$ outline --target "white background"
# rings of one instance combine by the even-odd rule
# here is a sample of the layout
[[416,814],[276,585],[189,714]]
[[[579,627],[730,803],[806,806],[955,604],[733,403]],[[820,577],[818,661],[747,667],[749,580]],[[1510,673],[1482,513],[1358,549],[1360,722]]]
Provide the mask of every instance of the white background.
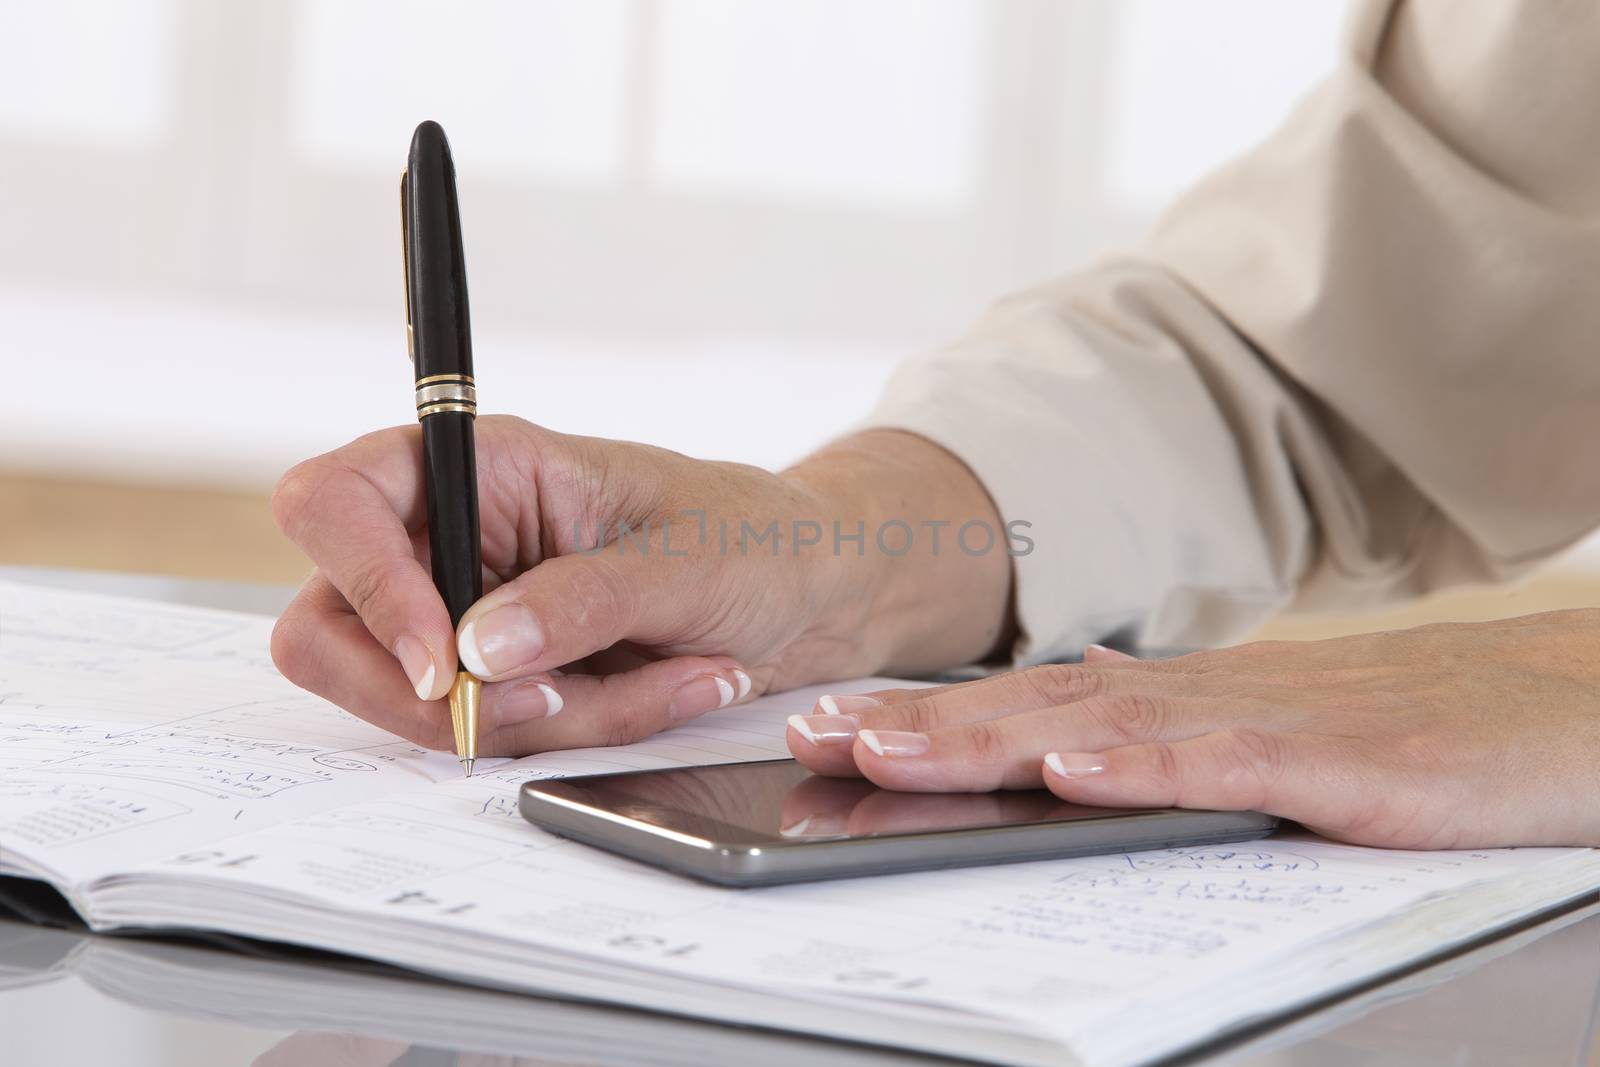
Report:
[[953,338],[1004,291],[1085,265],[1099,251],[1132,241],[1176,190],[1265,134],[1333,62],[1344,5],[1336,0],[464,0],[447,4],[392,0],[71,0],[0,6],[0,344],[8,388],[0,425],[0,467],[99,478],[263,488],[296,459],[413,415],[403,339],[397,184],[414,123],[434,117],[448,130],[459,167],[480,396],[485,410],[510,411],[564,430],[652,441],[695,454],[781,465],[860,418],[896,358]]

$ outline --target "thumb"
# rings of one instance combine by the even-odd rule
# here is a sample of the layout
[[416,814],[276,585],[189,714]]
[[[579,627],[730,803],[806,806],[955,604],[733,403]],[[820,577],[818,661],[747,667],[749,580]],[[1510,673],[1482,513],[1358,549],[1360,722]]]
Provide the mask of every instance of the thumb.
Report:
[[682,616],[682,596],[668,594],[658,563],[644,558],[570,554],[548,559],[484,597],[464,614],[456,637],[461,665],[481,679],[498,681],[562,667],[629,638],[644,641],[666,637],[666,629]]

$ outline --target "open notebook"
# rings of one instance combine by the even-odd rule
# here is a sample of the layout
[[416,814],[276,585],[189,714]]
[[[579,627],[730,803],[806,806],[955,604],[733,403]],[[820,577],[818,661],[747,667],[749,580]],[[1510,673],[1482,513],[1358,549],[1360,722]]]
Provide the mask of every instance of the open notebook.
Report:
[[464,782],[452,756],[421,751],[291,687],[275,673],[266,655],[269,620],[0,583],[0,874],[45,878],[96,928],[204,929],[325,948],[484,985],[596,1000],[1013,1064],[1134,1064],[1189,1046],[1570,901],[1600,883],[1600,855],[1587,850],[1540,849],[1408,854],[1350,848],[1292,835],[1236,847],[1186,849],[740,891],[704,886],[540,833],[515,815],[515,790],[526,778],[780,756],[783,716],[814,698],[803,691],[712,714],[636,745],[480,763],[484,773]]

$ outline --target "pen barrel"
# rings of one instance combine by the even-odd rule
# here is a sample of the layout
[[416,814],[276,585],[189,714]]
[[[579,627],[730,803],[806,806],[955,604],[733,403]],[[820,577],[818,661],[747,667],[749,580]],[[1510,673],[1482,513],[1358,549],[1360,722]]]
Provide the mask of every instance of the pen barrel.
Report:
[[482,576],[473,415],[458,411],[443,411],[427,415],[421,420],[431,564],[434,582],[448,610],[453,626],[458,625],[464,612],[482,596]]

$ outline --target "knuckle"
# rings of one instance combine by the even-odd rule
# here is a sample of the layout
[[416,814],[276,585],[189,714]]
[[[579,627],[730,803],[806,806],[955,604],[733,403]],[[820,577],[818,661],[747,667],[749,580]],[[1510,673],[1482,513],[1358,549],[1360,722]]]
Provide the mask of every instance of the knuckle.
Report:
[[280,530],[292,540],[297,540],[297,533],[303,527],[304,519],[330,473],[321,457],[299,463],[284,474],[277,483],[270,498],[270,510]]
[[273,663],[284,677],[297,684],[309,675],[311,664],[315,658],[318,641],[308,620],[298,613],[290,612],[280,617],[274,626],[269,643],[269,651]]
[[876,709],[865,717],[868,727],[902,729],[917,732],[926,732],[939,726],[943,717],[936,697],[887,706],[881,709]]
[[659,729],[661,719],[666,716],[666,703],[671,697],[664,693],[653,699],[640,699],[640,693],[630,692],[624,675],[607,675],[602,677],[598,701],[594,710],[600,720],[600,744],[605,747],[614,747],[633,743],[652,735]]
[[1103,676],[1076,664],[1045,664],[1018,672],[1013,676],[1027,693],[1049,704],[1057,704],[1081,700],[1105,692],[1106,682]]
[[967,746],[974,762],[980,765],[990,765],[1006,761],[1009,757],[1008,737],[1001,724],[1004,720],[990,720],[971,724],[966,731]]
[[626,630],[637,613],[636,599],[632,586],[618,570],[605,560],[592,558],[573,568],[568,577],[566,602],[570,607],[572,621],[582,628],[598,623],[604,626]]
[[1113,698],[1088,700],[1082,704],[1082,712],[1109,735],[1116,744],[1123,745],[1157,741],[1169,731],[1172,718],[1172,708],[1168,701],[1142,694],[1126,694]]
[[655,728],[640,702],[623,700],[615,703],[605,723],[603,730],[605,747],[615,747],[630,744],[648,737],[655,732]]
[[937,699],[937,696],[930,696],[926,690],[917,688],[892,688],[888,689],[875,690],[866,694],[880,700],[885,707],[892,707],[915,701],[927,701]]
[[1182,673],[1195,676],[1212,675],[1218,673],[1221,668],[1213,651],[1208,651],[1190,653],[1167,661],[1171,668]]
[[1242,665],[1253,665],[1265,660],[1270,660],[1277,650],[1292,643],[1267,641],[1191,653],[1166,661],[1175,671],[1192,676],[1226,676],[1238,673]]
[[1163,741],[1149,745],[1150,769],[1154,778],[1161,782],[1172,784],[1179,783],[1181,775],[1181,765],[1173,746]]
[[383,567],[373,566],[364,569],[353,576],[345,593],[347,599],[364,621],[371,621],[379,607],[389,596],[392,586],[392,581],[388,572]]

